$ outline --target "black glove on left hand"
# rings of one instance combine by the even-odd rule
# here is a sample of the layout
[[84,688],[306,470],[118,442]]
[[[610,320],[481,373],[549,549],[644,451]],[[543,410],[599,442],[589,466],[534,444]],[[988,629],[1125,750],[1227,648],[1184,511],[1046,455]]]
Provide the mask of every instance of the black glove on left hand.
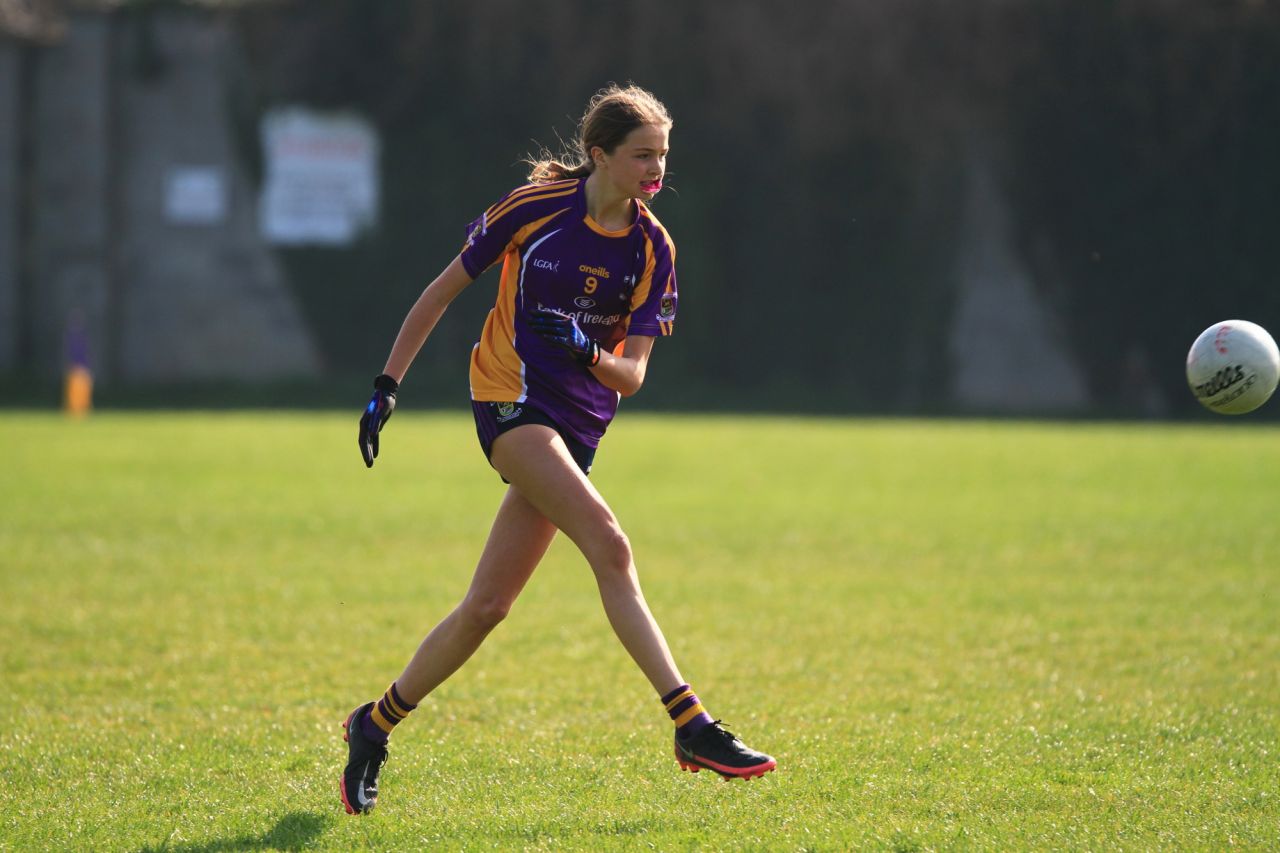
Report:
[[551,309],[540,308],[529,312],[529,323],[533,330],[548,340],[568,350],[576,360],[587,366],[595,366],[600,360],[600,347],[598,343],[587,336],[578,325],[574,317]]
[[398,384],[395,379],[383,373],[374,379],[375,390],[360,419],[359,444],[366,466],[371,468],[379,451],[379,434],[383,426],[394,412]]

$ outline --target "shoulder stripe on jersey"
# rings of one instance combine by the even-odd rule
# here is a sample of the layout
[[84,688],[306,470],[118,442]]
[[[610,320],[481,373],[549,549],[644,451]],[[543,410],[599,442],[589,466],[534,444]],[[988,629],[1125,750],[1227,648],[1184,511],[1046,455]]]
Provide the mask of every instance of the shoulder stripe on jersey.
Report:
[[577,183],[577,179],[570,180],[527,185],[512,191],[485,211],[486,215],[491,216],[503,208],[509,206],[516,201],[531,196],[560,190]]
[[577,178],[564,178],[563,181],[549,181],[542,183],[527,183],[523,186],[517,187],[506,195],[489,205],[489,210],[499,207],[518,196],[527,196],[531,192],[537,192],[541,190],[549,190],[549,188],[567,186],[567,184],[577,180]]
[[523,244],[524,240],[531,235],[536,232],[549,222],[570,209],[566,207],[524,225],[513,234],[511,239],[509,245],[519,246]]
[[528,195],[564,187],[579,179],[565,179],[565,180],[540,183],[528,184],[511,191],[488,208],[485,213],[490,214],[512,201]]
[[500,209],[491,215],[486,215],[486,230],[491,227],[504,216],[519,207],[530,202],[546,200],[571,195],[577,190],[575,186],[568,189],[540,194],[531,194],[508,204],[502,205]]
[[512,191],[485,210],[481,219],[483,232],[487,232],[490,223],[498,212],[511,206],[514,202],[527,197],[548,192],[548,184],[530,184]]
[[[522,244],[523,240],[556,217],[571,209],[566,207],[556,211],[544,217],[529,223],[517,230],[501,253],[484,269],[486,270],[503,260],[510,251],[512,246],[518,246]],[[464,251],[468,248],[464,245]]]
[[647,300],[652,284],[652,279],[656,264],[654,247],[652,239],[646,230],[641,228],[640,232],[644,240],[644,249],[645,259],[643,269],[632,295],[630,310],[635,311]]
[[661,234],[664,242],[671,253],[671,261],[674,266],[676,256],[676,250],[674,242],[671,238],[669,233],[661,223],[652,213],[647,206],[641,205],[641,215],[649,220]]

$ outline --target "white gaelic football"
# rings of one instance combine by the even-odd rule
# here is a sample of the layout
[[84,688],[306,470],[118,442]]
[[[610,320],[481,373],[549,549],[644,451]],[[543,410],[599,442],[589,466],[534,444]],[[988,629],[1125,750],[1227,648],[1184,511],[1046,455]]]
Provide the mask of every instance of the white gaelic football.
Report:
[[1266,402],[1275,390],[1280,379],[1280,351],[1270,334],[1259,325],[1244,320],[1228,320],[1211,325],[1194,342],[1188,354],[1186,370],[1189,384],[1198,401],[1212,411],[1223,414],[1243,414],[1254,410]]

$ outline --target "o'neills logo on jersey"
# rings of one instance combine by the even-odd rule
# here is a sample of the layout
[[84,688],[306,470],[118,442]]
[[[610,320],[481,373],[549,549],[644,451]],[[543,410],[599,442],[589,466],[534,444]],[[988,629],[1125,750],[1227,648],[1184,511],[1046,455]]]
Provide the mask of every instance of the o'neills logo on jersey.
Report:
[[663,296],[660,301],[659,307],[658,320],[667,321],[673,319],[675,315],[675,301],[673,297],[669,296]]
[[534,259],[531,264],[536,268],[547,270],[558,273],[559,261],[554,261],[543,259]]
[[606,268],[600,267],[596,267],[585,265],[580,265],[579,270],[580,272],[606,279],[610,278],[610,273]]

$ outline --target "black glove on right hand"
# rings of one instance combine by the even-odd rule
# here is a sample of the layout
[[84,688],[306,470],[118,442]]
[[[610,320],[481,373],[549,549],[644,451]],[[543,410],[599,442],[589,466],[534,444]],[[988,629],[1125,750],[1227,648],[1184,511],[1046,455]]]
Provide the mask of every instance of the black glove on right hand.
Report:
[[379,434],[383,426],[394,412],[398,384],[395,379],[383,373],[374,379],[374,392],[360,419],[359,444],[366,466],[371,468],[379,451]]

